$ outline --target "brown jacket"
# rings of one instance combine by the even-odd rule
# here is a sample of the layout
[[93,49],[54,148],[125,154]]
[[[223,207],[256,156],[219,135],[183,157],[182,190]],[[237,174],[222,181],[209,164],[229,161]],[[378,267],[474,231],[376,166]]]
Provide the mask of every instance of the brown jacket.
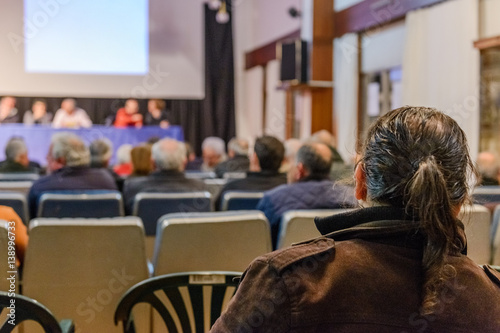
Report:
[[[241,283],[227,310],[215,324],[210,332],[354,332],[385,333],[424,332],[500,332],[500,275],[488,268],[478,266],[463,254],[455,253],[446,260],[456,268],[457,274],[444,288],[435,315],[423,317],[419,314],[422,279],[421,265],[423,236],[417,232],[418,223],[406,220],[403,210],[386,207],[373,207],[315,221],[322,234],[334,231],[326,236],[257,258],[244,273]],[[465,237],[456,240],[465,244]]]

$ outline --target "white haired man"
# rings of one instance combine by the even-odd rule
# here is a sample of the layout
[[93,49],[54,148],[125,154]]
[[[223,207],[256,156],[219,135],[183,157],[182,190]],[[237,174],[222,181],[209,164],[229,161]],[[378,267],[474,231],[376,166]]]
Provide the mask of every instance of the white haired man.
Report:
[[52,140],[47,157],[47,167],[48,175],[39,179],[33,183],[28,196],[30,208],[31,216],[36,216],[38,199],[44,192],[71,190],[118,190],[117,186],[112,176],[106,170],[100,169],[92,169],[89,167],[90,161],[90,155],[88,147],[85,144],[77,135],[65,132],[61,132],[53,135]]
[[208,137],[203,140],[202,146],[202,151],[203,163],[201,167],[201,171],[206,172],[210,172],[215,170],[215,167],[226,159],[225,145],[224,141],[220,138],[216,137]]
[[38,173],[40,170],[40,165],[34,162],[30,162],[28,158],[28,152],[27,147],[22,137],[12,137],[7,143],[5,150],[5,155],[6,159],[0,163],[0,173],[10,173],[23,172]]
[[220,163],[216,166],[214,170],[218,178],[223,178],[225,172],[246,172],[249,170],[250,162],[248,155],[249,153],[249,144],[248,140],[241,138],[235,138],[237,137],[231,139],[228,143],[227,147],[228,151],[228,160]]
[[125,181],[123,193],[126,208],[130,214],[132,207],[135,195],[141,192],[181,192],[202,191],[206,190],[205,184],[198,180],[185,178],[184,172],[187,161],[186,150],[184,143],[171,139],[166,138],[156,142],[152,147],[151,158],[155,168],[154,172],[147,176],[130,178]]

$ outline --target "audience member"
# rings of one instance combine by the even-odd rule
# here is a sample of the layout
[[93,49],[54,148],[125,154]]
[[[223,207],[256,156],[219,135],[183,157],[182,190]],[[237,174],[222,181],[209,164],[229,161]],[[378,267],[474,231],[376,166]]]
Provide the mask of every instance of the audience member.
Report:
[[148,102],[148,112],[145,117],[145,125],[159,126],[162,128],[168,128],[169,124],[169,112],[165,108],[165,101],[160,99],[150,99]]
[[49,112],[47,112],[47,104],[45,100],[41,99],[36,99],[33,103],[31,110],[27,110],[24,114],[23,119],[23,123],[26,125],[33,125],[37,124],[44,125],[49,125],[52,123],[52,119],[53,115]]
[[15,107],[16,103],[16,98],[11,96],[6,96],[0,99],[0,123],[18,123],[19,121],[19,116],[17,108]]
[[117,112],[114,123],[114,126],[120,128],[124,128],[132,126],[137,127],[141,127],[143,124],[143,116],[139,112],[139,102],[135,99],[128,99],[125,103],[124,107],[120,108]]
[[75,99],[67,98],[62,101],[60,109],[56,111],[52,125],[55,128],[78,128],[82,127],[87,128],[92,126],[92,122],[85,110],[77,107]]
[[285,155],[284,160],[279,172],[286,173],[287,177],[287,182],[292,183],[295,178],[295,172],[296,170],[295,165],[296,155],[303,143],[298,139],[292,138],[285,141],[284,145],[285,151]]
[[321,143],[310,143],[302,146],[297,153],[295,178],[292,184],[280,186],[267,192],[258,204],[257,209],[263,211],[270,222],[273,245],[276,246],[277,238],[280,229],[280,225],[282,214],[288,210],[305,209],[332,209],[339,208],[354,207],[357,203],[353,195],[352,189],[332,182],[329,178],[329,174],[332,162],[332,153],[328,146]]
[[113,171],[120,176],[124,177],[128,176],[132,173],[131,152],[133,146],[129,144],[122,144],[118,149],[116,154],[117,160],[117,164],[113,167]]
[[346,165],[343,159],[336,149],[336,142],[335,138],[329,131],[325,130],[321,130],[316,132],[311,136],[310,141],[322,143],[326,145],[331,149],[332,153],[332,165],[330,173],[330,178],[335,181],[342,180],[351,180],[353,177],[353,167],[349,165]]
[[203,159],[201,157],[197,157],[195,152],[192,147],[188,142],[185,142],[186,154],[187,160],[186,171],[198,171],[200,170],[203,163]]
[[186,178],[184,174],[185,165],[187,161],[185,148],[183,143],[172,139],[163,139],[153,145],[152,150],[152,158],[156,171],[146,177],[142,177],[130,178],[125,181],[123,194],[127,209],[130,214],[132,210],[134,198],[137,193],[144,192],[179,192],[202,191],[206,190],[205,184],[198,180]]
[[500,164],[497,155],[493,153],[489,152],[482,152],[478,154],[477,163],[477,167],[480,177],[479,181],[479,185],[486,186],[492,186],[490,185],[498,186],[500,178]]
[[[22,265],[25,256],[26,250],[28,243],[28,239],[27,229],[21,218],[18,215],[11,207],[4,206],[0,206],[0,220],[5,220],[8,224],[9,229],[15,236],[14,242],[15,248],[16,263],[18,267]],[[5,268],[7,263],[5,263],[4,266]]]
[[228,152],[228,159],[218,164],[215,168],[215,172],[218,178],[223,178],[225,172],[244,172],[248,171],[250,162],[248,156],[249,145],[248,140],[239,138],[234,138],[229,141],[227,146]]
[[250,159],[250,170],[247,174],[246,178],[233,180],[228,183],[223,187],[219,196],[216,201],[216,209],[220,208],[221,199],[224,193],[228,191],[265,191],[286,183],[286,175],[278,172],[283,160],[285,150],[282,143],[274,137],[270,136],[264,136],[257,139],[254,146],[254,151]]
[[105,138],[100,138],[102,139],[97,139],[91,142],[89,146],[90,158],[90,168],[108,168],[113,152],[113,147],[112,143],[109,139]]
[[92,142],[89,147],[90,155],[90,168],[101,168],[107,172],[112,176],[116,183],[119,190],[121,191],[123,184],[124,180],[110,168],[110,161],[112,157],[113,153],[113,146],[111,141],[106,138],[97,139]]
[[251,263],[227,309],[213,326],[211,332],[388,332],[500,332],[500,274],[487,265],[480,267],[466,256],[466,238],[463,224],[456,218],[461,206],[468,201],[468,177],[474,168],[469,155],[465,134],[452,118],[429,108],[404,107],[386,114],[379,118],[368,132],[356,171],[356,197],[371,207],[316,220],[316,225],[323,236],[296,246],[262,256]]
[[153,169],[153,165],[151,157],[151,146],[148,144],[143,144],[133,148],[131,151],[131,155],[132,171],[131,176],[134,177],[146,176],[150,174]]
[[30,190],[28,199],[30,207],[31,217],[36,216],[38,201],[39,197],[45,192],[67,190],[117,190],[116,184],[112,176],[104,170],[100,169],[93,169],[89,167],[90,161],[90,155],[89,150],[81,139],[75,134],[64,132],[53,134],[52,140],[47,157],[47,167],[50,174],[35,181]]
[[216,137],[208,137],[203,140],[202,146],[202,151],[203,163],[201,166],[201,171],[206,172],[213,172],[218,164],[224,161],[226,158],[224,141],[220,138]]
[[7,143],[5,149],[5,153],[6,159],[0,163],[0,173],[10,173],[23,172],[38,173],[40,170],[40,165],[37,163],[29,161],[27,147],[22,137],[12,137]]

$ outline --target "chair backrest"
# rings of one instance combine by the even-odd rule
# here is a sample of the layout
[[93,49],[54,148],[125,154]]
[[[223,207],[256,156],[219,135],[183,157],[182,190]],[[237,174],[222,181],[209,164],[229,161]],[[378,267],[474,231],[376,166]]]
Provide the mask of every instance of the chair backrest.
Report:
[[490,230],[491,246],[492,256],[491,261],[492,265],[500,266],[500,230],[499,226],[500,222],[500,204],[495,209],[493,214],[492,223]]
[[159,220],[153,260],[154,270],[154,276],[190,271],[244,271],[253,259],[272,250],[269,224],[263,213],[259,211],[242,211],[238,212],[223,212],[170,214],[163,216]]
[[353,209],[334,209],[332,210],[322,209],[316,210],[296,210],[285,212],[282,217],[280,233],[278,237],[277,248],[282,248],[290,246],[295,243],[301,242],[321,236],[315,225],[314,220],[315,217],[324,217],[348,211]]
[[478,186],[473,189],[472,194],[473,199],[475,203],[483,205],[488,203],[499,202],[500,204],[500,186]]
[[[0,292],[0,312],[4,313],[5,309],[6,318],[0,318],[0,328],[0,332],[5,333],[12,332],[16,326],[28,320],[36,322],[41,326],[44,332],[53,333],[63,333],[61,327],[56,319],[46,307],[40,303],[28,297],[17,294],[11,294],[4,292]],[[10,324],[9,321],[13,318],[8,316],[11,308],[14,308],[15,315],[14,319]],[[74,332],[74,328],[72,324],[70,324],[71,328],[67,328],[66,332]],[[13,304],[10,300],[14,300]]]
[[31,187],[33,183],[33,181],[0,181],[0,191],[6,191],[17,192],[27,196]]
[[136,194],[134,201],[132,215],[140,217],[144,224],[146,235],[156,235],[157,220],[163,215],[170,213],[175,213],[179,212],[183,213],[194,212],[207,212],[211,211],[211,196],[209,192],[186,192],[164,193],[148,193],[144,192]]
[[114,311],[122,294],[133,285],[149,277],[144,246],[144,233],[141,221],[136,217],[123,217],[119,218],[95,219],[51,219],[37,218],[30,222],[30,241],[25,257],[23,275],[23,294],[41,302],[49,308],[59,320],[63,318],[71,318],[80,332],[120,332],[120,328],[113,326]]
[[491,257],[491,244],[490,239],[491,217],[491,213],[486,207],[479,205],[464,205],[462,208],[458,217],[463,223],[465,227],[465,232],[467,240],[467,248],[468,256],[478,264],[486,264],[490,263]]
[[226,172],[223,174],[223,178],[226,179],[243,179],[247,177],[247,173],[245,172]]
[[100,218],[124,216],[124,211],[122,197],[121,193],[117,191],[78,191],[78,194],[72,191],[43,193],[39,199],[37,217],[46,217],[69,218],[73,217],[92,218]]
[[234,210],[255,210],[260,199],[264,196],[264,192],[237,191],[228,191],[224,193],[221,201],[221,205],[220,209],[223,211]]
[[0,181],[30,181],[32,182],[40,178],[39,174],[35,173],[29,173],[19,172],[17,173],[0,173]]
[[[10,291],[10,281],[6,279],[10,277],[9,271],[12,271],[12,267],[9,267],[11,263],[8,262],[9,258],[8,254],[9,230],[9,226],[8,221],[0,220],[0,291]],[[15,259],[13,264],[16,264]]]
[[152,278],[139,283],[128,290],[121,300],[115,312],[115,323],[123,322],[124,333],[134,333],[134,319],[130,312],[137,303],[146,303],[151,305],[163,320],[165,326],[162,332],[182,332],[186,333],[193,332],[208,332],[227,305],[230,299],[234,295],[237,285],[233,278],[240,277],[242,273],[232,272],[190,272],[186,273],[172,274]]
[[0,205],[11,207],[21,218],[26,225],[28,224],[29,220],[29,211],[26,196],[20,193],[16,192],[0,192]]
[[207,179],[216,178],[216,174],[213,172],[209,172],[191,171],[186,171],[185,174],[186,178],[195,179]]

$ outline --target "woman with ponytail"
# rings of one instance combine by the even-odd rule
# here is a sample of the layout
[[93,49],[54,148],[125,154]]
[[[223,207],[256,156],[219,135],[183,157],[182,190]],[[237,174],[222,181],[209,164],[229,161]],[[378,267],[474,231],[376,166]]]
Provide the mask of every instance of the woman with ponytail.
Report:
[[369,130],[355,170],[356,196],[364,208],[315,220],[316,226],[323,236],[313,240],[262,256],[253,261],[242,278],[240,285],[227,310],[212,328],[213,332],[421,332],[500,332],[500,275],[487,266],[479,266],[466,256],[467,243],[462,222],[457,219],[461,207],[468,202],[468,182],[475,173],[468,150],[465,134],[453,119],[434,109],[421,107],[403,107],[380,117]]

